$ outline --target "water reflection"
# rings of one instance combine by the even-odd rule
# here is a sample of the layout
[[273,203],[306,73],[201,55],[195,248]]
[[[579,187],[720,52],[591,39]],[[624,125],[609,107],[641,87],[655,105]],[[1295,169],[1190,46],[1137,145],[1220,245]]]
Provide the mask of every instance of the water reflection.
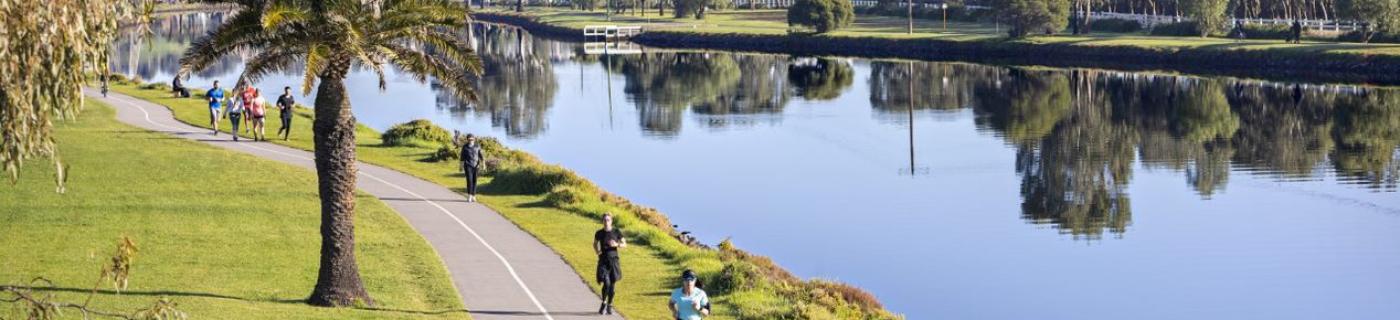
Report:
[[547,41],[534,37],[519,29],[473,27],[462,33],[480,54],[484,73],[474,81],[479,100],[472,102],[460,101],[435,84],[436,102],[439,108],[447,110],[455,117],[464,117],[469,114],[482,118],[489,118],[493,127],[502,128],[509,136],[517,138],[533,138],[546,129],[545,114],[552,105],[558,87],[552,60],[560,47],[559,42]]
[[[1395,196],[1400,170],[1400,89],[1347,85],[1304,85],[1229,78],[950,63],[750,54],[589,45],[545,39],[512,28],[478,25],[459,34],[481,51],[487,72],[476,83],[480,99],[469,104],[456,101],[428,86],[405,83],[379,93],[372,74],[351,74],[357,118],[379,129],[411,119],[429,118],[453,129],[505,137],[505,142],[574,169],[621,195],[664,209],[675,221],[711,243],[727,235],[805,276],[833,277],[869,288],[892,308],[916,318],[1075,318],[1083,315],[1073,302],[1086,297],[1104,301],[1104,318],[1153,318],[1140,311],[1162,306],[1200,305],[1203,309],[1169,317],[1232,318],[1237,318],[1308,315],[1355,318],[1399,312],[1393,305],[1366,302],[1395,300],[1400,252],[1393,247],[1400,203]],[[220,13],[201,13],[158,21],[156,45],[146,48],[121,40],[113,59],[114,70],[168,82],[185,43],[224,18]],[[242,62],[235,55],[187,83],[196,86],[236,77]],[[294,75],[266,82],[274,88],[301,80]],[[1046,272],[1028,273],[1001,266],[1035,265]],[[1381,300],[1335,299],[1356,291]],[[1161,276],[1151,280],[1123,270],[1145,270]],[[835,240],[811,235],[860,234]],[[1298,312],[1289,306],[1323,306]],[[1281,290],[1241,292],[1245,287]]]

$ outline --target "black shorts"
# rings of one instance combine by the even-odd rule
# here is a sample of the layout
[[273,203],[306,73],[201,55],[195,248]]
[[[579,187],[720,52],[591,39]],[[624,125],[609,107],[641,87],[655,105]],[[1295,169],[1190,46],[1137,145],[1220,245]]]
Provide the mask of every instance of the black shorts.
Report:
[[615,255],[605,253],[599,256],[596,279],[600,283],[605,283],[609,280],[616,282],[622,280],[622,273],[620,269],[620,264],[619,257]]

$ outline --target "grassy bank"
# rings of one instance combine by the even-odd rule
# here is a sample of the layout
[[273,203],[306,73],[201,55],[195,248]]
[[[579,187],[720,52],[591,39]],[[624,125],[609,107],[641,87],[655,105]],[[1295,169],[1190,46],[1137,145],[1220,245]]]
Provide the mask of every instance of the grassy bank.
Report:
[[[734,248],[708,249],[682,243],[664,216],[655,210],[635,205],[599,189],[586,180],[559,166],[545,164],[528,154],[507,149],[487,138],[488,171],[482,182],[482,202],[499,212],[558,252],[595,290],[600,289],[592,281],[596,258],[590,246],[591,234],[599,228],[601,213],[612,211],[632,246],[623,251],[625,278],[620,285],[617,308],[627,317],[637,319],[665,319],[670,317],[665,305],[670,290],[676,287],[681,268],[690,268],[700,273],[716,302],[714,319],[768,319],[893,318],[873,297],[856,288],[823,281],[805,281],[792,276],[764,258],[750,255]],[[438,149],[410,146],[389,147],[383,144],[378,133],[362,126],[357,133],[359,159],[397,170],[458,190],[463,184],[456,162],[429,162]],[[170,107],[181,121],[200,126],[207,126],[206,108],[201,100],[172,98],[163,90],[144,90],[128,83],[113,86],[116,91]],[[298,110],[291,141],[273,141],[293,148],[312,149],[309,110]]]
[[[56,294],[61,301],[81,302],[120,236],[130,236],[140,247],[127,290],[117,294],[106,284],[92,302],[95,309],[125,312],[149,305],[161,297],[171,298],[194,319],[469,319],[445,269],[433,249],[402,218],[383,203],[367,195],[358,197],[358,256],[365,285],[378,304],[374,309],[338,309],[313,307],[300,302],[308,296],[316,280],[319,248],[319,205],[314,172],[118,123],[111,108],[91,99],[77,121],[60,123],[56,132],[64,162],[71,166],[66,194],[55,194],[51,166],[29,165],[18,183],[0,186],[0,262],[0,284],[23,284],[40,275],[53,281],[57,288],[39,291]],[[0,318],[22,317],[11,313],[10,304],[0,303]],[[81,314],[67,310],[64,319],[79,319]]]
[[473,13],[477,19],[523,26],[535,32],[570,38],[581,38],[582,26],[607,24],[643,26],[647,31],[633,40],[639,43],[657,47],[719,49],[807,55],[830,55],[941,60],[954,59],[972,61],[1057,66],[1107,67],[1129,69],[1162,69],[1274,78],[1302,77],[1324,81],[1343,81],[1393,84],[1400,83],[1400,44],[1367,44],[1320,42],[1286,44],[1276,40],[1239,40],[1219,38],[1175,37],[1112,33],[1077,36],[1062,35],[1013,40],[1005,39],[994,25],[951,21],[945,31],[941,21],[916,19],[916,33],[906,34],[906,20],[894,17],[858,15],[854,25],[831,33],[818,35],[789,35],[783,10],[738,10],[709,13],[705,19],[658,17],[654,11],[647,16],[614,15],[610,21],[601,11],[585,12],[536,7],[521,13],[489,9]]

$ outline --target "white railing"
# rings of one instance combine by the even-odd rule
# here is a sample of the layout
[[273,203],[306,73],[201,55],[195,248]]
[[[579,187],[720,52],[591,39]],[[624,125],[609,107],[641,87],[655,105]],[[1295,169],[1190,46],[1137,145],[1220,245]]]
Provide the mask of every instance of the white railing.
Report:
[[[1092,12],[1090,15],[1091,19],[1117,19],[1137,21],[1146,28],[1159,23],[1172,23],[1190,20],[1184,17],[1168,15],[1158,15],[1136,14],[1105,12]],[[1337,32],[1361,30],[1361,25],[1355,22],[1328,20],[1298,20],[1305,30],[1333,31]],[[1231,26],[1236,21],[1246,24],[1271,25],[1291,25],[1294,20],[1284,19],[1269,19],[1257,18],[1253,19],[1241,18],[1231,20]]]
[[606,39],[630,38],[640,34],[643,32],[642,28],[638,26],[626,26],[604,25],[602,26],[585,26],[583,29],[583,34],[585,38],[600,37]]
[[618,55],[639,54],[643,53],[641,45],[630,42],[584,42],[584,54],[589,55]]

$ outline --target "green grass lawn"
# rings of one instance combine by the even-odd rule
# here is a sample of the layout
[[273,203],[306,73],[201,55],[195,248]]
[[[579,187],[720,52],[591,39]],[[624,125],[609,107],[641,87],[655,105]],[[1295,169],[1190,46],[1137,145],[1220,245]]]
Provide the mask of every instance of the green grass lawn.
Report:
[[[1098,33],[1087,35],[1062,35],[1035,37],[1019,40],[1004,40],[1004,29],[993,24],[950,21],[946,30],[941,20],[915,19],[915,33],[907,33],[907,19],[873,15],[857,15],[852,26],[823,35],[833,37],[881,38],[895,39],[932,38],[954,41],[1016,41],[1040,44],[1065,44],[1100,47],[1110,46],[1136,47],[1170,51],[1192,49],[1244,50],[1276,50],[1281,53],[1296,53],[1360,55],[1400,55],[1400,44],[1370,44],[1306,41],[1301,44],[1286,44],[1279,40],[1242,40],[1215,38],[1152,36],[1139,33]],[[589,12],[555,8],[527,7],[526,14],[534,16],[539,22],[578,29],[588,25],[612,25],[643,26],[648,30],[724,34],[787,34],[785,10],[734,10],[709,12],[703,20],[688,18],[674,18],[670,15],[658,16],[654,10],[642,16],[632,14],[612,15],[611,19],[601,10]],[[506,8],[491,7],[479,12],[518,14]]]
[[[148,305],[161,297],[170,297],[194,319],[469,319],[442,263],[428,243],[387,205],[367,195],[358,196],[357,255],[365,285],[378,304],[372,309],[313,307],[300,302],[308,296],[316,280],[319,252],[319,209],[315,176],[312,171],[118,123],[111,108],[91,99],[79,120],[60,123],[56,133],[64,162],[71,166],[66,194],[54,193],[53,170],[43,159],[29,163],[17,183],[0,186],[0,264],[0,283],[22,284],[40,275],[55,282],[59,300],[80,302],[122,235],[132,237],[140,247],[127,290],[117,295],[109,284],[93,299],[95,309],[126,312]],[[0,303],[0,318],[17,317],[8,304]],[[80,318],[80,313],[66,312],[65,318]]]
[[[596,257],[591,248],[592,235],[602,224],[596,219],[552,207],[539,205],[544,195],[481,195],[478,200],[499,212],[557,252],[599,293],[600,288],[593,280]],[[625,277],[619,284],[616,306],[619,311],[632,319],[665,319],[670,317],[665,304],[683,266],[648,246],[635,243],[621,252]],[[436,150],[412,147],[384,147],[377,131],[361,125],[357,129],[358,160],[397,170],[465,193],[462,177],[455,162],[424,162]],[[143,90],[128,84],[112,85],[114,91],[157,103],[172,109],[179,120],[194,125],[208,128],[207,108],[203,100],[187,98],[172,98],[169,93],[161,90]],[[304,150],[312,150],[311,109],[298,108],[290,141],[271,138],[279,124],[275,121],[268,121],[268,137],[272,142]],[[489,189],[490,177],[483,177],[481,181],[483,189]],[[726,314],[719,314],[711,319],[730,319]],[[381,106],[359,105],[354,108],[373,108]],[[226,120],[220,126],[226,132],[229,125]],[[722,302],[716,309],[727,310]],[[314,187],[309,189],[314,197]],[[203,90],[191,90],[201,94]]]

